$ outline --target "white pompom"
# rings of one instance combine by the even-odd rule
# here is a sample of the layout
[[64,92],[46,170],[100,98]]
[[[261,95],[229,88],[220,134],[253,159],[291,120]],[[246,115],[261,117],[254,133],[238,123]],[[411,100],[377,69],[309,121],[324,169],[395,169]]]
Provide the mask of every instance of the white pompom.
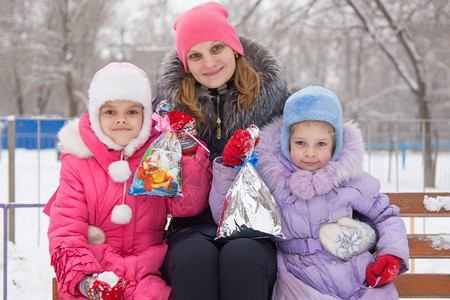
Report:
[[111,220],[113,223],[120,224],[128,224],[130,221],[132,217],[132,212],[131,208],[127,205],[125,204],[121,204],[123,205],[116,205],[113,209],[111,216]]
[[97,279],[104,282],[108,283],[112,288],[116,285],[119,280],[119,278],[114,272],[110,271],[106,271],[98,275]]
[[111,163],[109,167],[109,173],[111,178],[116,182],[124,182],[128,180],[132,174],[129,166],[128,162],[124,160],[122,160]]

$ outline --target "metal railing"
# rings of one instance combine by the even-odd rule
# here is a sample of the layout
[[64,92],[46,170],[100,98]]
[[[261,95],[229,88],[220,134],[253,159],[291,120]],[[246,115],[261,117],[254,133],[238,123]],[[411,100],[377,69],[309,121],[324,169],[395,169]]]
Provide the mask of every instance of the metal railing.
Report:
[[10,203],[6,204],[0,204],[0,206],[3,210],[3,239],[3,300],[8,300],[7,299],[8,266],[7,262],[8,260],[8,219],[8,215],[9,209],[20,208],[37,208],[44,207],[46,204],[23,204]]

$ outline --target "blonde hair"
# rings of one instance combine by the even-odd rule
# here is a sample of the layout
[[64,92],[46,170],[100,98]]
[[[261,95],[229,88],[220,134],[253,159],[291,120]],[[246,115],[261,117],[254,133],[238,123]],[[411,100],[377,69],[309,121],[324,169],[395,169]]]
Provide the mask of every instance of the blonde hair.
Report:
[[[259,76],[253,68],[248,63],[244,57],[240,56],[236,59],[236,68],[234,78],[234,84],[239,92],[237,106],[240,113],[242,109],[247,110],[251,108],[254,102],[258,100],[260,93],[260,80]],[[182,82],[182,86],[175,92],[174,99],[183,107],[184,111],[195,119],[197,127],[201,128],[201,126],[207,124],[205,115],[201,112],[196,103],[195,90],[195,85],[196,81],[193,75],[189,71]]]

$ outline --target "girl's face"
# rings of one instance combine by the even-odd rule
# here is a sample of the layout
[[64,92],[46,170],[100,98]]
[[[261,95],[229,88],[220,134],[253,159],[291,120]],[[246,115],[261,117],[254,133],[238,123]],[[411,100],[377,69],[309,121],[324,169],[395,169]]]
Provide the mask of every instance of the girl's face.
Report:
[[193,46],[187,53],[187,64],[189,70],[197,81],[204,86],[210,88],[218,88],[229,80],[234,74],[236,67],[235,52],[229,47],[223,43],[218,41],[204,41]]
[[99,121],[100,123],[101,129],[105,135],[112,139],[115,143],[121,146],[126,146],[133,139],[137,137],[142,127],[143,121],[143,108],[141,104],[127,100],[116,100],[114,101],[109,101],[102,105],[100,109]]
[[329,124],[325,122],[313,121],[306,121],[293,124],[290,130],[290,154],[292,162],[301,169],[311,171],[315,171],[325,166],[331,159],[334,146],[334,128]]

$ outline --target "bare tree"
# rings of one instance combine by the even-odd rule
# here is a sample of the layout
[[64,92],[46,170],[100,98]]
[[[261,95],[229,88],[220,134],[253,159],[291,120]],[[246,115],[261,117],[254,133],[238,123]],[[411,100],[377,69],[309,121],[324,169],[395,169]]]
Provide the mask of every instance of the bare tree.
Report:
[[[395,18],[391,13],[392,9],[387,7],[381,0],[372,1],[377,5],[374,7],[365,1],[347,0],[348,4],[352,7],[361,21],[365,29],[391,62],[399,75],[409,87],[410,91],[414,94],[418,108],[420,119],[429,120],[431,117],[429,107],[427,100],[426,70],[424,69],[422,57],[417,50],[417,46],[412,39],[405,23]],[[426,180],[425,185],[428,187],[434,187],[435,175],[435,157],[433,157],[431,142],[431,131],[429,122],[424,122],[425,143],[424,147],[425,157],[425,175]],[[376,25],[373,20],[377,18],[382,18],[381,27]]]
[[[33,112],[44,113],[48,103],[48,96],[52,95],[60,100],[67,100],[66,103],[59,101],[54,102],[59,107],[66,107],[69,116],[76,116],[79,112],[79,104],[86,100],[85,92],[88,80],[92,77],[92,73],[98,66],[98,56],[96,52],[97,36],[102,24],[106,19],[109,8],[113,5],[113,1],[101,0],[92,1],[86,0],[41,0],[38,6],[34,1],[16,0],[7,8],[9,13],[0,18],[0,24],[9,26],[2,26],[0,32],[5,33],[3,42],[9,46],[3,49],[9,60],[1,62],[8,66],[15,89],[11,89],[11,93],[16,100],[17,106],[16,113],[25,114],[24,106]],[[32,103],[33,96],[37,100]]]

